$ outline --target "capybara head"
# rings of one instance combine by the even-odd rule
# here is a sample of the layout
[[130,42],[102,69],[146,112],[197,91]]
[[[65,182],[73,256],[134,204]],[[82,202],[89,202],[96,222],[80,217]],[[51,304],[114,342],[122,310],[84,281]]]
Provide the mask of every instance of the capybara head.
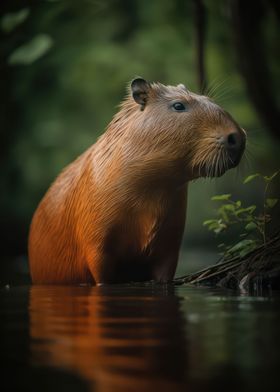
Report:
[[113,121],[114,125],[126,129],[129,134],[126,140],[130,145],[130,152],[137,154],[138,149],[143,151],[142,156],[149,161],[166,160],[178,164],[184,172],[184,176],[186,181],[200,177],[214,177],[221,176],[225,171],[238,165],[245,149],[246,139],[246,133],[227,112],[206,96],[193,93],[181,84],[177,86],[168,86],[158,83],[150,83],[141,78],[132,80],[129,97],[123,104],[122,109]]

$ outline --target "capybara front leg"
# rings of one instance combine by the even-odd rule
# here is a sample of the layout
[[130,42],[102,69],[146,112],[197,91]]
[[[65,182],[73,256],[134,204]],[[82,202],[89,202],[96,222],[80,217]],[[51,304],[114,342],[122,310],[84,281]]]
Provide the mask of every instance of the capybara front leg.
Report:
[[115,267],[115,263],[113,259],[110,255],[95,251],[90,253],[87,258],[88,260],[88,266],[94,280],[96,284],[106,284],[113,283],[114,281]]
[[153,276],[156,281],[164,283],[172,281],[173,277],[174,277],[178,261],[178,252],[176,252],[176,253],[168,255],[164,255],[159,259],[155,265],[153,272]]

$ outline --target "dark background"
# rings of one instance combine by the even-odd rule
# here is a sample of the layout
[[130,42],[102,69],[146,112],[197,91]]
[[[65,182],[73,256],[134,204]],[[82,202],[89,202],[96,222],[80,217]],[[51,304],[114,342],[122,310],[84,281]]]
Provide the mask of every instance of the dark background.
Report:
[[[280,167],[279,57],[280,51],[279,27],[280,7],[278,1],[198,0],[104,0],[53,0],[19,1],[1,2],[0,45],[1,155],[0,225],[1,239],[1,282],[19,272],[26,272],[27,234],[32,215],[39,201],[60,170],[93,143],[104,130],[125,94],[128,82],[136,76],[168,84],[182,83],[195,92],[210,91],[217,102],[227,109],[248,133],[247,159],[243,160],[238,170],[234,170],[217,180],[199,180],[190,186],[188,220],[184,246],[205,249],[214,244],[214,236],[202,226],[203,219],[212,218],[214,205],[210,198],[217,193],[232,193],[235,198],[243,198],[247,203],[261,204],[261,184],[257,181],[247,186],[241,184],[244,176],[259,171],[269,175]],[[279,179],[272,190],[275,196],[279,189]]]

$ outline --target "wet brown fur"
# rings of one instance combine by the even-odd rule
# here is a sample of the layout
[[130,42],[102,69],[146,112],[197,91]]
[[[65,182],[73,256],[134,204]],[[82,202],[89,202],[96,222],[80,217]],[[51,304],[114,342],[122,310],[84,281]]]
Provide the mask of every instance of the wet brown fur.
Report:
[[[52,185],[37,208],[32,221],[29,240],[29,254],[30,268],[33,282],[46,284],[105,283],[153,279],[163,281],[172,279],[176,269],[179,251],[185,223],[187,195],[187,185],[190,180],[202,176],[219,176],[232,166],[226,151],[217,141],[220,136],[229,133],[234,129],[240,129],[230,115],[206,97],[194,94],[182,86],[165,86],[161,84],[151,84],[146,104],[142,110],[129,93],[104,134],[84,153],[64,170]],[[182,114],[171,110],[172,103],[177,101],[184,102],[190,109]]]

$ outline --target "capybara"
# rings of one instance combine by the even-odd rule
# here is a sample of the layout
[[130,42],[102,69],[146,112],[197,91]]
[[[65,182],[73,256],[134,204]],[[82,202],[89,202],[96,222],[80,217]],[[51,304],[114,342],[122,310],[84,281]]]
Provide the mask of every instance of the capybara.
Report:
[[206,96],[191,93],[184,85],[172,86],[148,82],[141,78],[132,80],[129,93],[103,135],[89,149],[63,170],[51,186],[37,208],[32,221],[29,239],[29,257],[32,280],[36,284],[66,284],[89,283],[96,284],[151,280],[166,282],[174,277],[185,223],[188,182],[199,177],[218,177],[238,164],[242,156],[246,142],[245,132],[228,113]]

